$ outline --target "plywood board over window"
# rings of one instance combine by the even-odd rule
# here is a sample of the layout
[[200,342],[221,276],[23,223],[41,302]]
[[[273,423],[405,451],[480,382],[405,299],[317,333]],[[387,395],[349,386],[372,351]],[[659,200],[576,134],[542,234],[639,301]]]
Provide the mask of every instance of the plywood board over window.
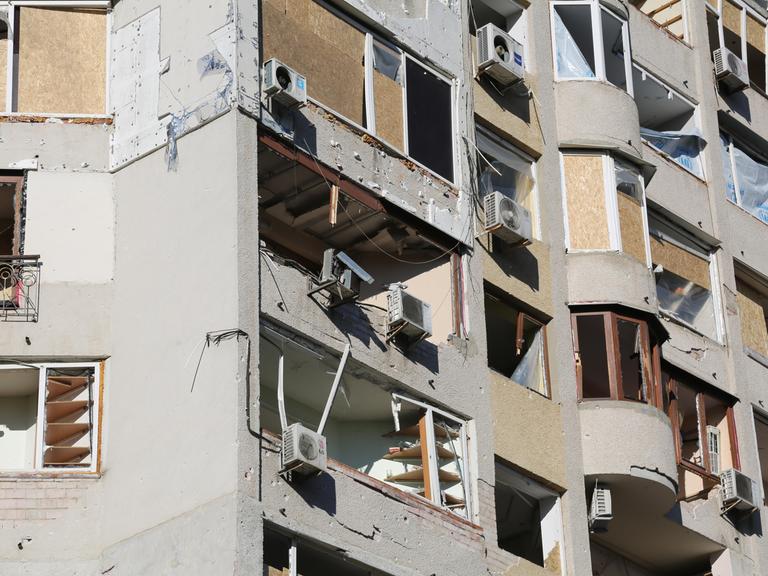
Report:
[[617,193],[617,199],[621,234],[622,248],[623,252],[627,253],[641,262],[646,263],[645,234],[643,220],[643,209],[641,204],[636,200],[622,193]]
[[766,25],[748,13],[747,16],[747,57],[750,79],[753,84],[765,92],[766,89],[766,75],[765,71],[766,63]]
[[743,345],[768,359],[768,297],[737,279],[737,296]]
[[398,82],[374,69],[374,99],[376,115],[376,133],[380,138],[399,149],[403,150],[403,88]]
[[37,113],[105,114],[106,107],[106,13],[102,11],[21,7],[18,14],[18,103],[17,108],[18,112]]
[[276,58],[306,77],[309,96],[348,119],[360,125],[364,125],[364,60],[365,34],[350,23],[311,0],[263,0],[262,5],[262,31],[264,60]]
[[662,265],[664,269],[690,281],[704,288],[709,289],[711,284],[710,279],[709,262],[670,242],[660,240],[655,236],[651,236],[651,245],[652,259],[654,263]]
[[564,166],[570,246],[572,250],[589,249],[607,249],[611,247],[605,201],[603,162],[602,156],[573,155],[563,155]]

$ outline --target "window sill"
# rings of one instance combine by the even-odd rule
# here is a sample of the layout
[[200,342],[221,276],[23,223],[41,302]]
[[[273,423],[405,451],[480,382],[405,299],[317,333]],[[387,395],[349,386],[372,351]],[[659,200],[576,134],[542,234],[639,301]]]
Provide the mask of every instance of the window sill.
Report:
[[495,369],[489,365],[488,367],[489,371],[496,375],[501,379],[505,380],[509,383],[513,385],[517,386],[524,390],[534,393],[538,396],[543,398],[547,400],[551,400],[551,397],[536,390],[523,385],[501,372]]
[[720,484],[720,480],[719,477],[712,475],[702,468],[685,460],[678,460],[679,473],[687,471],[697,475],[703,479],[704,489],[692,495],[688,496],[680,495],[679,500],[682,501],[691,501],[706,497],[711,490]]
[[768,369],[768,358],[760,353],[746,346],[744,346],[743,350],[746,355],[750,358],[764,367]]
[[672,323],[684,328],[722,348],[725,348],[725,344],[716,338],[715,338],[702,332],[690,324],[678,318],[669,312],[659,308],[659,313],[661,317]]
[[726,200],[733,206],[756,220],[762,224],[768,225],[768,222],[766,222],[751,212],[750,212],[732,200],[726,196]]
[[[441,520],[445,520],[458,527],[475,533],[479,542],[483,535],[483,528],[478,525],[436,505],[427,499],[403,491],[332,458],[328,458],[327,463],[329,470],[339,473],[392,499],[410,506],[426,510],[438,515]],[[261,432],[264,437],[279,446],[282,442],[280,436],[262,427]]]
[[114,118],[110,115],[78,115],[74,114],[70,115],[48,114],[22,114],[12,113],[10,114],[0,113],[0,123],[27,123],[70,124],[111,125]]
[[96,471],[77,471],[71,470],[69,471],[0,471],[0,481],[40,480],[63,479],[84,479],[97,480],[101,478],[102,474]]
[[674,168],[680,170],[705,185],[707,182],[704,178],[699,176],[684,166],[677,162],[669,155],[655,147],[645,140],[643,138],[642,143],[648,148],[658,157]]

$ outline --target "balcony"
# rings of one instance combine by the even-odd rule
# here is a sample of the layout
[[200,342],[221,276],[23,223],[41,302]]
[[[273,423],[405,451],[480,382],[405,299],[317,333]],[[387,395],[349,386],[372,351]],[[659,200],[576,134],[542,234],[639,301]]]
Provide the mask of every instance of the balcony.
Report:
[[0,321],[11,322],[37,322],[39,309],[40,275],[42,263],[37,255],[0,256]]

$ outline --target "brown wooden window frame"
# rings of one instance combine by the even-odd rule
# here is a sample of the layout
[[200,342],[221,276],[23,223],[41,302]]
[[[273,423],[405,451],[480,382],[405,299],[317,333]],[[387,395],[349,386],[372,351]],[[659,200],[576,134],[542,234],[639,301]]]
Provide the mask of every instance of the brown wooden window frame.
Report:
[[[739,451],[739,447],[735,424],[735,419],[732,402],[723,395],[714,393],[699,383],[692,377],[679,377],[684,373],[678,370],[664,370],[668,378],[665,391],[669,398],[667,409],[667,414],[672,424],[677,464],[681,467],[712,481],[719,483],[719,477],[709,472],[711,468],[709,449],[706,430],[707,426],[705,397],[707,396],[727,403],[726,416],[730,446],[732,469],[741,470]],[[678,387],[681,383],[694,392],[697,412],[699,443],[702,454],[703,467],[683,458],[680,434],[680,425],[678,405]]]
[[[658,343],[652,341],[647,321],[638,318],[610,311],[571,312],[571,321],[579,401],[605,400],[624,401],[648,404],[659,408],[663,407],[662,396],[660,388],[660,352]],[[578,329],[577,319],[583,316],[601,316],[603,320],[603,326],[606,344],[606,356],[610,393],[609,397],[599,398],[583,398],[583,370],[579,346]],[[624,397],[621,369],[621,359],[619,351],[618,326],[618,320],[626,321],[640,326],[642,347],[642,364],[645,375],[645,380],[648,384],[645,394],[645,400]]]

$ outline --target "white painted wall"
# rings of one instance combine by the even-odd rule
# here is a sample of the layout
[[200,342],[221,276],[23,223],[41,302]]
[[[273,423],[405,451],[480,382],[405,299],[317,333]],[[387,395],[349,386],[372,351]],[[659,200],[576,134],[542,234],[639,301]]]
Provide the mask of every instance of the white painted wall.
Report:
[[37,402],[37,394],[21,396],[0,397],[0,470],[13,470],[32,469],[34,465],[36,430]]
[[114,273],[114,246],[115,218],[114,201],[110,175],[105,173],[74,173],[29,171],[27,182],[27,210],[25,254],[40,254],[43,263],[42,278],[45,283],[62,282],[95,283],[107,283],[111,281]]

